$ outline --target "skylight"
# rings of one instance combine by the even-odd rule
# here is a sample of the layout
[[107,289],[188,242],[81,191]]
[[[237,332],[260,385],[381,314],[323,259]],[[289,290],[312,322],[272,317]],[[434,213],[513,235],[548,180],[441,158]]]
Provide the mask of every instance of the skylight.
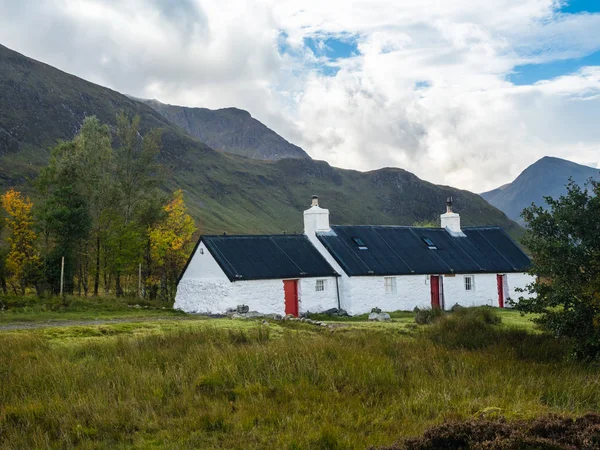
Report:
[[426,237],[422,237],[423,242],[427,245],[429,249],[433,250],[437,250],[437,248],[434,242],[430,239]]
[[367,250],[368,248],[365,244],[360,238],[356,237],[352,237],[352,241],[356,244],[360,251],[361,250]]

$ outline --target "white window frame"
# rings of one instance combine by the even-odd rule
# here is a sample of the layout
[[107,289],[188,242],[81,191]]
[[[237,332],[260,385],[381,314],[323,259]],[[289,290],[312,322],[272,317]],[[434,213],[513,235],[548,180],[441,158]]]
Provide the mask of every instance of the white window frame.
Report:
[[384,277],[384,289],[386,294],[392,294],[397,292],[397,286],[396,277]]
[[474,276],[472,275],[468,275],[464,276],[464,290],[470,292],[475,291],[475,283]]
[[327,280],[325,279],[317,279],[315,283],[315,292],[325,292],[327,289]]

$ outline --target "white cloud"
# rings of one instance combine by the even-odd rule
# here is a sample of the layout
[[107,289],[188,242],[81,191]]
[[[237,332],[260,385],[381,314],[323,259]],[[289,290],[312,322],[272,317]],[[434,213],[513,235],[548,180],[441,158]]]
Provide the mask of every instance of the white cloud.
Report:
[[[600,129],[594,119],[600,112],[600,68],[586,67],[572,74],[526,86],[515,86],[506,80],[516,66],[585,56],[600,49],[600,14],[563,15],[556,12],[557,0],[458,0],[444,3],[437,0],[288,1],[192,0],[173,2],[166,0],[38,0],[0,0],[0,43],[75,74],[126,93],[177,104],[215,108],[235,105],[245,109],[316,158],[324,159],[337,166],[366,170],[387,166],[400,166],[430,181],[480,191],[511,181],[524,167],[546,154],[590,164],[598,164]],[[323,38],[355,37],[358,53],[348,58],[328,60]],[[322,47],[315,56],[303,39],[312,37]],[[333,77],[323,75],[323,64],[340,69]]]

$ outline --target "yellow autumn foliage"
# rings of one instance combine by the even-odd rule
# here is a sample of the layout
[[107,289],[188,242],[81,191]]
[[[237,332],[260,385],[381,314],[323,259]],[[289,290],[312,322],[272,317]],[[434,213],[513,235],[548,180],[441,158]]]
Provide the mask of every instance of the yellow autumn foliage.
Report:
[[170,269],[175,270],[181,269],[187,257],[186,245],[191,242],[193,234],[196,230],[195,222],[191,216],[186,213],[187,209],[184,202],[182,190],[177,190],[174,194],[172,199],[164,208],[166,215],[165,219],[154,228],[150,230],[150,237],[152,257],[154,262],[160,267],[169,266]]
[[0,197],[1,204],[6,213],[5,223],[10,232],[10,236],[8,240],[10,247],[6,262],[6,268],[10,276],[9,282],[19,286],[24,290],[27,280],[31,275],[33,270],[39,266],[40,258],[36,248],[37,236],[33,229],[33,217],[31,211],[33,205],[29,198],[24,196],[19,192],[12,189]]

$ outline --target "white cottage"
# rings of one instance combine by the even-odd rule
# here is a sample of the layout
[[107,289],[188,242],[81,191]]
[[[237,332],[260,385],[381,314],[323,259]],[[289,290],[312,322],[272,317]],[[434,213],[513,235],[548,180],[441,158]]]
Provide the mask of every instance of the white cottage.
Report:
[[441,215],[441,228],[394,226],[329,226],[329,210],[320,208],[317,197],[313,196],[311,207],[304,212],[304,235],[234,236],[205,236],[200,239],[181,276],[174,307],[189,312],[219,313],[243,304],[259,312],[297,315],[306,311],[318,312],[333,308],[342,308],[352,315],[365,313],[376,307],[385,311],[410,310],[417,306],[449,308],[456,303],[466,306],[486,305],[504,307],[508,298],[519,298],[516,289],[525,287],[533,278],[526,273],[531,261],[514,242],[498,227],[460,227],[460,215],[452,211],[452,201],[448,199],[446,213]]

